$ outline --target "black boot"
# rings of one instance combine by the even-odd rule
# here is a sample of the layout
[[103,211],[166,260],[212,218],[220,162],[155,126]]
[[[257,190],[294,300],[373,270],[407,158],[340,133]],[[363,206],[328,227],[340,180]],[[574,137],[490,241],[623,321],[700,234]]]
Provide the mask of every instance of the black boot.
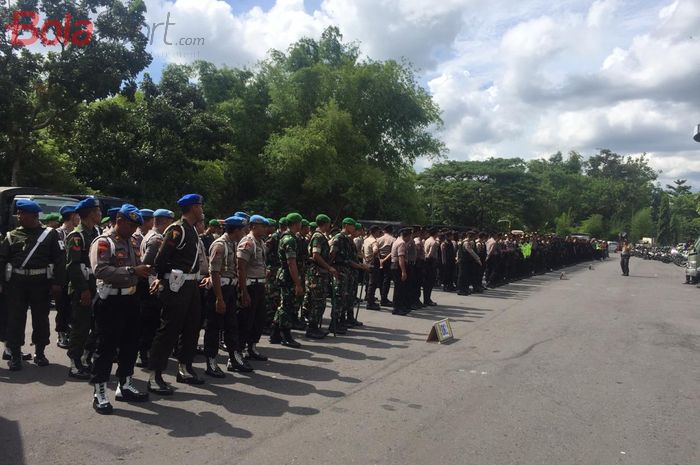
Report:
[[137,367],[143,368],[147,368],[149,363],[149,359],[148,352],[146,351],[140,351],[139,354],[137,361],[135,365]]
[[191,364],[192,363],[178,363],[178,372],[176,377],[176,381],[180,383],[192,385],[200,385],[204,384],[204,380],[198,377]]
[[20,371],[22,368],[22,354],[20,350],[12,350],[8,364],[8,366],[10,371]]
[[157,394],[166,396],[173,395],[174,391],[172,387],[162,379],[162,372],[156,370],[151,376],[148,383],[148,391]]
[[48,366],[49,365],[49,361],[46,357],[44,351],[44,347],[36,347],[36,350],[34,358],[34,362],[37,366],[42,367]]
[[283,341],[282,340],[280,328],[278,324],[273,324],[271,335],[269,340],[270,344],[279,344]]
[[261,354],[257,351],[256,344],[254,343],[249,343],[247,349],[245,356],[245,359],[251,360],[262,361],[267,361],[268,359],[269,358]]
[[232,355],[229,359],[227,366],[227,371],[235,371],[243,373],[249,373],[254,371],[252,367],[245,361],[243,356],[240,351],[234,351]]
[[81,363],[80,359],[71,359],[71,365],[69,369],[68,376],[72,378],[83,380],[87,380],[91,378],[90,374]]
[[134,402],[139,403],[148,401],[148,393],[140,392],[133,383],[133,379],[130,375],[120,379],[116,392],[115,398],[117,401]]
[[281,341],[282,345],[293,348],[300,348],[301,344],[296,341],[296,340],[292,337],[291,329],[287,328],[281,331]]
[[207,357],[206,363],[207,369],[206,367],[205,373],[209,376],[216,378],[225,378],[225,374],[220,368],[217,363],[216,358]]
[[93,407],[96,412],[102,415],[108,415],[113,412],[113,408],[111,404],[108,399],[106,391],[106,383],[95,383],[94,390]]

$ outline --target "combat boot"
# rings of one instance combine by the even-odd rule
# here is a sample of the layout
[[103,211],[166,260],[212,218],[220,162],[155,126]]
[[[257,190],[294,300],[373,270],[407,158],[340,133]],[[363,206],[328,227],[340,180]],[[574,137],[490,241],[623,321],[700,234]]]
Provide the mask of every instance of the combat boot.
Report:
[[230,357],[227,366],[227,371],[235,371],[243,373],[249,373],[254,371],[252,367],[245,361],[243,356],[240,351],[233,351],[233,357]]
[[249,343],[248,346],[245,356],[246,359],[252,360],[263,361],[267,361],[268,359],[269,358],[261,354],[257,351],[256,344],[254,343]]
[[168,396],[173,395],[174,391],[172,387],[162,379],[162,372],[156,371],[152,373],[148,383],[148,391],[154,393],[161,395]]
[[176,381],[180,383],[192,385],[200,385],[204,384],[204,380],[198,377],[191,364],[183,363],[178,363],[178,370],[176,378]]
[[144,402],[148,401],[148,393],[140,392],[134,385],[132,376],[127,376],[127,377],[120,379],[116,392],[115,398],[117,401],[134,402]]
[[270,344],[279,344],[283,341],[282,340],[280,328],[278,324],[273,324],[271,335],[269,340]]
[[93,407],[95,411],[99,414],[104,415],[108,415],[113,412],[113,408],[111,404],[108,399],[106,391],[106,383],[96,383],[94,389]]
[[216,358],[212,357],[207,357],[206,363],[207,367],[204,373],[215,378],[225,378],[225,374],[218,365]]
[[83,366],[79,359],[70,359],[70,366],[68,374],[69,377],[82,380],[87,380],[91,378],[90,374]]
[[44,351],[44,347],[37,346],[36,349],[34,357],[34,362],[37,366],[42,367],[48,366],[49,365],[49,361],[46,357]]
[[281,331],[281,344],[288,347],[295,348],[300,348],[301,344],[296,341],[296,340],[292,337],[291,329],[287,328]]

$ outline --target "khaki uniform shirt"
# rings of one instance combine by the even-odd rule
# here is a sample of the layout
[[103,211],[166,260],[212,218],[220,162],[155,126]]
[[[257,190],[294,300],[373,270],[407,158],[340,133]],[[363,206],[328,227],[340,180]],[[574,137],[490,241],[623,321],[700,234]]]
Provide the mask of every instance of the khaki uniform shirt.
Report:
[[264,279],[266,275],[266,269],[265,265],[266,261],[266,250],[264,242],[261,240],[256,240],[251,232],[247,235],[239,242],[236,253],[237,258],[239,258],[247,262],[247,278],[252,279]]

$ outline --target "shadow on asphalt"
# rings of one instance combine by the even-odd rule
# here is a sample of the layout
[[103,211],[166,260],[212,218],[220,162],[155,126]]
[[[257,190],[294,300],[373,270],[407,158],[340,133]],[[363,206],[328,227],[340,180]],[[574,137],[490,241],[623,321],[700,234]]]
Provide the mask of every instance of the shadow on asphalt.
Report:
[[22,439],[19,426],[19,422],[8,420],[0,415],[0,444],[3,444],[0,448],[0,458],[3,465],[25,465],[25,459]]

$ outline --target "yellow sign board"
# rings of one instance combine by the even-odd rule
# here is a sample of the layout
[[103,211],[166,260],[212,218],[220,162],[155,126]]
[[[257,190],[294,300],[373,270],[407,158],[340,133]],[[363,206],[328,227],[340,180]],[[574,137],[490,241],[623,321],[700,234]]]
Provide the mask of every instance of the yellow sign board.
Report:
[[428,337],[427,342],[436,342],[443,343],[449,341],[453,339],[453,334],[449,319],[444,319],[435,323],[431,329],[430,333]]

